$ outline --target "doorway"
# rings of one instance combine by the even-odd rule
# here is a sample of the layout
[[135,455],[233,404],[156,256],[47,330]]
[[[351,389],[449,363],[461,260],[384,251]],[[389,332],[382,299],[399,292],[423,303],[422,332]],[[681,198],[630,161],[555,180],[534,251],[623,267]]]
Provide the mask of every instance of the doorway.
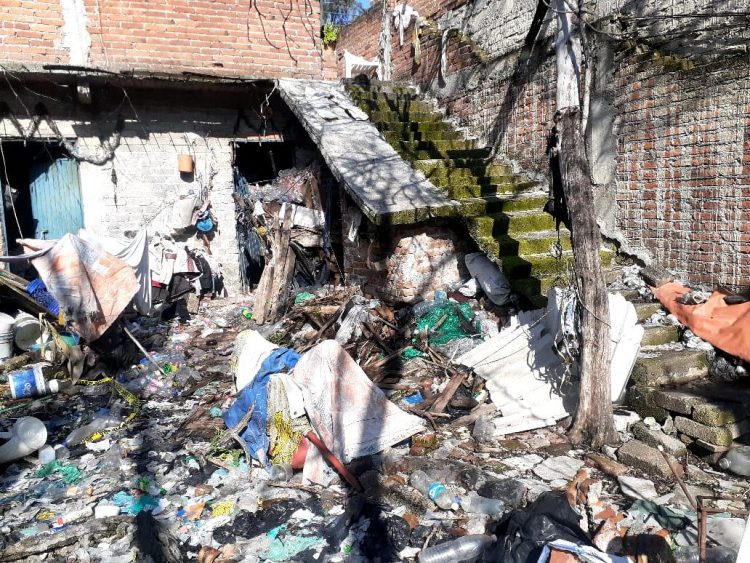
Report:
[[23,249],[15,241],[20,238],[58,239],[68,233],[77,233],[83,226],[83,213],[77,161],[71,157],[63,147],[56,143],[12,141],[1,141],[0,146],[0,183],[3,199],[2,215],[8,254],[21,254]]

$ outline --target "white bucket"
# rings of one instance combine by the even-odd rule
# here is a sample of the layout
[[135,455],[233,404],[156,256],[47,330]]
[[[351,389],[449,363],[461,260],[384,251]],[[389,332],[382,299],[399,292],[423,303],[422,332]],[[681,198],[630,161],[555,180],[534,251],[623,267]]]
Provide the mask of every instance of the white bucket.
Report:
[[24,312],[19,312],[15,319],[15,343],[21,350],[28,351],[36,344],[42,344],[43,340],[43,330],[38,319]]
[[14,319],[9,315],[0,312],[0,360],[6,359],[12,356],[13,351],[14,333]]

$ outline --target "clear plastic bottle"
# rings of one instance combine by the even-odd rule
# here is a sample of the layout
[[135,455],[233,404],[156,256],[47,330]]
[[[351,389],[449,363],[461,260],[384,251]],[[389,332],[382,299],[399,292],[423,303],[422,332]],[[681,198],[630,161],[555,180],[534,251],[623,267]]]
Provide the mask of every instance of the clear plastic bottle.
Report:
[[[706,550],[706,563],[734,563],[737,559],[737,552],[731,548],[723,547],[708,547]],[[691,546],[689,547],[678,547],[673,553],[676,563],[699,563],[699,550],[697,546]]]
[[468,561],[473,561],[480,557],[483,553],[494,541],[494,537],[485,535],[468,535],[457,539],[436,545],[432,547],[422,550],[419,554],[418,559],[419,563],[458,563]]
[[47,438],[47,430],[43,422],[34,417],[22,417],[16,421],[15,425],[11,428],[10,432],[0,433],[0,438],[8,438],[7,442],[0,446],[0,463],[4,463],[18,459],[27,456],[41,448],[45,445]]
[[161,380],[157,375],[145,374],[125,384],[126,389],[144,396],[156,396],[166,398],[172,398],[177,395],[177,391],[169,384]]
[[270,479],[277,481],[289,481],[293,476],[294,472],[290,464],[273,464],[270,469]]
[[409,481],[412,487],[413,487],[429,498],[439,507],[444,510],[456,508],[453,496],[449,492],[444,485],[431,479],[424,471],[418,470],[411,475]]
[[471,492],[461,498],[460,506],[465,512],[486,514],[492,516],[499,516],[505,512],[505,505],[502,500],[494,499],[481,496],[475,492]]
[[103,430],[120,424],[121,420],[119,415],[115,416],[111,414],[103,416],[98,416],[89,423],[74,430],[70,433],[62,444],[68,448],[78,445],[83,442],[92,435]]
[[728,470],[736,474],[750,477],[750,446],[739,446],[728,451],[724,457],[718,463],[721,468],[725,470]]

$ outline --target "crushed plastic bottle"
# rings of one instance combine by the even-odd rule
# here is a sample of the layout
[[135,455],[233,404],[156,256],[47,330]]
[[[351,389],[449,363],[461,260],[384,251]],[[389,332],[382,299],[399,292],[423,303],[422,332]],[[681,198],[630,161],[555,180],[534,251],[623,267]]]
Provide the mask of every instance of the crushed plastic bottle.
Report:
[[478,535],[469,535],[422,550],[419,554],[418,559],[419,563],[457,563],[469,561],[473,561],[479,558],[483,553],[494,541],[494,536]]
[[98,416],[89,423],[74,430],[70,433],[64,441],[63,445],[68,448],[80,444],[96,433],[111,427],[117,426],[122,422],[119,415],[108,414],[110,415]]
[[146,397],[152,396],[156,396],[164,398],[174,398],[178,393],[173,387],[164,381],[158,375],[146,374],[127,382],[124,386],[130,391]]
[[728,451],[724,457],[718,462],[719,466],[724,470],[728,470],[738,475],[750,477],[750,446],[739,446]]
[[439,507],[445,510],[458,508],[454,498],[449,492],[443,484],[434,481],[423,471],[419,470],[414,472],[411,476],[409,481],[412,487],[413,487],[429,498]]
[[481,496],[475,492],[471,492],[461,498],[460,506],[465,512],[485,514],[492,516],[499,516],[505,512],[505,503],[501,500],[488,498]]

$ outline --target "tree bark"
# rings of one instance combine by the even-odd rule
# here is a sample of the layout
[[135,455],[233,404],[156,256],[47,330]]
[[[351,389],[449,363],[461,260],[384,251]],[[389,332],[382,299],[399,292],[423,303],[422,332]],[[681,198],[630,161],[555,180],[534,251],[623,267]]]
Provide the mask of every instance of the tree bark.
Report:
[[556,41],[557,76],[556,151],[563,194],[569,216],[574,262],[575,280],[580,310],[580,391],[578,407],[569,434],[572,443],[588,442],[594,448],[617,441],[611,399],[610,368],[610,335],[608,297],[602,273],[600,256],[601,236],[595,217],[593,191],[582,129],[579,93],[580,76],[581,44],[572,30],[572,15],[564,0],[555,0],[558,30]]

